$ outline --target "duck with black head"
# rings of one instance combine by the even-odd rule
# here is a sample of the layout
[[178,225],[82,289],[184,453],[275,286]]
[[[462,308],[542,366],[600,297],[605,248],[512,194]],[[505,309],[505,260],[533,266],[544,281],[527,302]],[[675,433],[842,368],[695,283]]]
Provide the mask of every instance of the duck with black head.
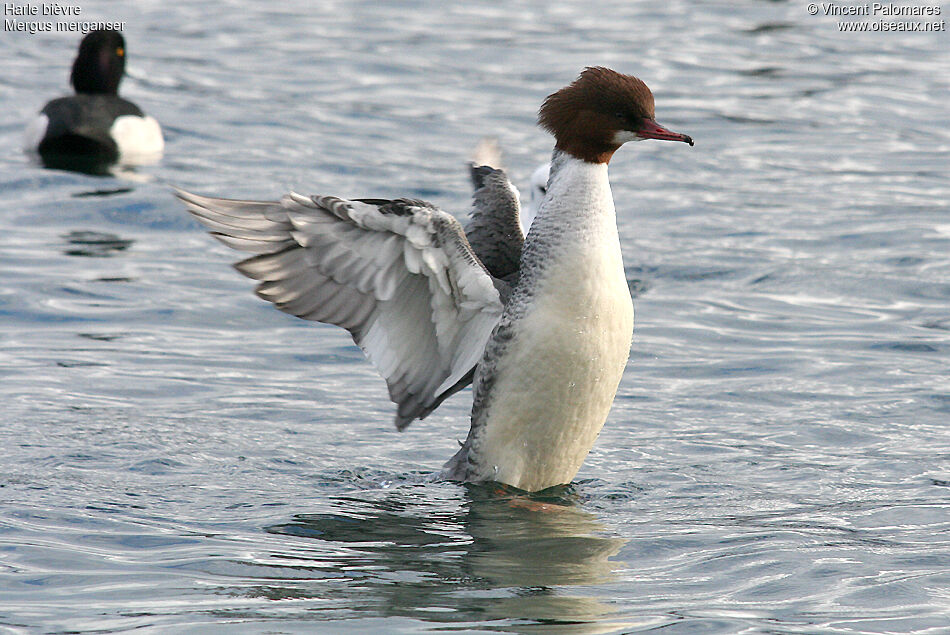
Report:
[[127,52],[123,36],[115,30],[94,30],[84,37],[73,65],[70,80],[76,94],[49,101],[27,128],[25,142],[26,150],[37,152],[48,166],[69,167],[74,163],[131,166],[152,164],[160,159],[164,150],[164,139],[158,122],[146,114],[135,104],[118,96],[118,88],[125,71]]
[[289,194],[278,202],[228,200],[177,192],[188,208],[222,243],[254,255],[236,265],[240,272],[258,281],[257,294],[292,315],[345,327],[386,379],[392,400],[397,403],[396,427],[400,429],[432,412],[444,399],[472,383],[474,397],[469,435],[440,473],[446,479],[469,482],[496,481],[533,492],[572,481],[605,423],[627,361],[633,332],[633,305],[626,281],[607,166],[614,153],[626,142],[650,138],[694,143],[689,136],[668,131],[655,122],[653,94],[640,79],[600,67],[586,69],[575,82],[549,96],[540,109],[539,123],[556,137],[547,189],[527,237],[521,232],[518,195],[501,170],[479,170],[471,220],[464,231],[452,215],[420,200],[353,199]]

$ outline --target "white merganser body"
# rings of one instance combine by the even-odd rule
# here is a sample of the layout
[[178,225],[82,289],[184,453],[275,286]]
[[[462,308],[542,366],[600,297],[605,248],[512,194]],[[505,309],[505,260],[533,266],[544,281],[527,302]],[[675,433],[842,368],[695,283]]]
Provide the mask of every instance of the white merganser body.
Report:
[[445,477],[466,481],[498,481],[531,491],[572,481],[606,420],[629,354],[633,328],[633,306],[625,276],[606,164],[586,162],[558,150],[553,161],[547,194],[526,241],[518,283],[476,373],[472,434],[455,459],[446,467]]
[[517,192],[500,169],[478,168],[473,173],[477,185],[471,222],[465,232],[453,217],[421,201],[286,196],[279,202],[231,201],[178,192],[190,211],[229,246],[258,254],[236,265],[242,273],[260,281],[257,293],[283,310],[305,318],[337,324],[346,328],[386,379],[397,407],[397,428],[430,413],[447,397],[474,381],[471,426],[467,439],[441,472],[445,479],[472,482],[496,481],[533,492],[572,481],[605,423],[628,358],[633,329],[633,307],[626,280],[607,169],[611,156],[624,142],[648,138],[693,142],[690,137],[665,130],[654,121],[652,93],[639,79],[602,68],[588,68],[569,86],[546,98],[538,122],[557,137],[546,192],[526,241],[519,222]]

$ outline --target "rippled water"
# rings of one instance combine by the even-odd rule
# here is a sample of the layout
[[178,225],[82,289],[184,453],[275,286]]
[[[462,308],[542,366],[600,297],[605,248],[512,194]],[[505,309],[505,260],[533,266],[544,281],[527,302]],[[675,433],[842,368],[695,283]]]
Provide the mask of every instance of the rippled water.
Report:
[[[122,179],[40,169],[18,151],[21,128],[45,101],[64,92],[76,36],[3,32],[0,131],[0,425],[0,630],[15,632],[212,632],[395,632],[936,633],[950,630],[950,183],[949,46],[946,32],[842,34],[833,18],[809,15],[800,2],[465,2],[438,2],[138,3],[134,10],[92,0],[81,3],[83,19],[125,20],[131,72],[122,91],[164,124],[168,147],[163,163]],[[497,135],[519,184],[549,155],[550,139],[533,124],[542,98],[596,63],[639,75],[655,90],[659,122],[694,136],[697,145],[645,143],[621,149],[610,168],[637,322],[633,353],[607,426],[574,485],[541,498],[431,481],[467,429],[467,391],[403,434],[393,431],[385,387],[342,331],[293,320],[252,297],[250,284],[227,266],[235,258],[192,223],[169,194],[169,183],[216,195],[275,197],[290,188],[349,196],[414,196],[464,214],[469,190],[464,162],[481,136]]]

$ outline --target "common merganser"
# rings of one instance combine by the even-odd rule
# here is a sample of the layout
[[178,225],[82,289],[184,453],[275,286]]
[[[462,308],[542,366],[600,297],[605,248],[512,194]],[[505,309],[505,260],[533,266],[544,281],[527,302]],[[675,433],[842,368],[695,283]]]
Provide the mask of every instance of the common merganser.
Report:
[[546,98],[539,112],[539,124],[556,137],[547,191],[526,242],[518,222],[518,196],[502,170],[487,168],[474,200],[472,220],[466,230],[449,214],[421,200],[344,199],[291,193],[278,202],[227,200],[176,192],[191,213],[212,229],[212,234],[227,245],[256,255],[235,265],[242,274],[260,281],[255,292],[289,314],[345,327],[387,381],[392,400],[398,405],[395,425],[400,429],[430,413],[447,397],[473,382],[474,398],[469,436],[440,473],[445,479],[469,482],[495,481],[533,492],[572,481],[605,422],[628,358],[633,328],[633,307],[625,276],[606,166],[616,150],[629,140],[656,139],[694,143],[689,136],[668,131],[654,121],[654,96],[641,80],[599,66],[585,69],[576,81]]
[[161,129],[157,121],[143,112],[137,105],[118,96],[117,91],[125,70],[126,48],[123,36],[115,30],[93,30],[84,37],[73,65],[70,81],[77,94],[49,101],[27,128],[24,143],[26,150],[38,152],[47,164],[68,166],[71,160],[80,160],[98,164],[144,165],[156,162],[163,155],[164,141]]

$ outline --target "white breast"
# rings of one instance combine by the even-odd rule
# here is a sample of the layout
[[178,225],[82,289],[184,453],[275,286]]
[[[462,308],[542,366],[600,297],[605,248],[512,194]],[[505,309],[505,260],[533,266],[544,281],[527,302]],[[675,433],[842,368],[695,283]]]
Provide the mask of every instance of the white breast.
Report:
[[[530,306],[514,327],[514,336],[497,364],[488,417],[477,444],[478,462],[487,478],[532,491],[572,481],[605,422],[628,358],[633,328],[633,307],[624,273],[614,211],[605,165],[589,164],[570,158],[551,181],[547,198],[536,221],[538,234],[565,226],[565,235],[559,237],[536,280]],[[572,214],[572,222],[564,222]]]

